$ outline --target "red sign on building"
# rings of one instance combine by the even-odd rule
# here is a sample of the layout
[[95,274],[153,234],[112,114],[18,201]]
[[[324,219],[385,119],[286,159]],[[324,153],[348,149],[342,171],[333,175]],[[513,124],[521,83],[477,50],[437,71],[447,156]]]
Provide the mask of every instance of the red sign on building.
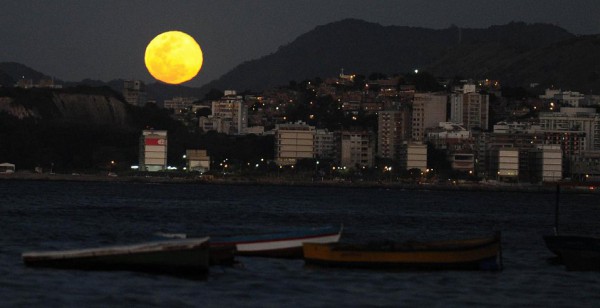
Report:
[[166,139],[160,138],[146,138],[145,141],[145,145],[166,145]]

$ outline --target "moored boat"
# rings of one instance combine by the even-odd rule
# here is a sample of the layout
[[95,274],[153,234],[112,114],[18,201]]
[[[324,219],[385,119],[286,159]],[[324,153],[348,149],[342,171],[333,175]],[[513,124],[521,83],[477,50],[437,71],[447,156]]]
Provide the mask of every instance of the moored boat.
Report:
[[228,247],[235,246],[235,255],[246,256],[289,258],[302,258],[303,254],[302,243],[334,243],[339,241],[343,228],[342,226],[338,228],[327,226],[329,227],[313,228],[274,233],[244,235],[225,237],[213,237],[210,244],[211,249],[222,247]]
[[202,277],[208,273],[209,263],[209,237],[195,238],[152,242],[128,245],[57,251],[27,252],[22,254],[22,260],[26,266],[35,267],[45,267],[67,269],[90,270],[125,270],[178,275],[194,277]]
[[600,238],[589,236],[567,235],[548,235],[543,238],[548,249],[556,255],[558,261],[564,264],[567,270],[576,271],[600,271]]
[[498,233],[490,237],[456,240],[428,242],[406,242],[398,243],[390,242],[366,244],[344,244],[340,243],[332,244],[304,243],[303,247],[304,257],[306,264],[342,267],[373,268],[401,270],[502,270],[501,235]]
[[[212,266],[216,265],[225,266],[231,266],[236,263],[235,256],[235,245],[222,245],[214,246],[209,244],[209,264]],[[174,233],[158,232],[154,235],[160,238],[177,239],[183,239],[187,238],[187,234],[183,233]]]
[[563,235],[559,233],[560,185],[556,185],[556,191],[555,214],[554,231],[554,235],[547,235],[543,237],[546,246],[555,256],[556,263],[560,263],[564,264],[567,270],[576,271],[600,271],[600,238],[586,235]]

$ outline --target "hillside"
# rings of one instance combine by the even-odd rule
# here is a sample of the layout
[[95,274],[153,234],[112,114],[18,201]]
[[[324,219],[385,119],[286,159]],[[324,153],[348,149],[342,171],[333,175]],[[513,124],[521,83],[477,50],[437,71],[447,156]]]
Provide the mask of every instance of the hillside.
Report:
[[448,75],[452,74],[477,78],[501,79],[505,85],[527,85],[531,83],[539,83],[543,86],[558,86],[564,89],[578,90],[587,93],[598,93],[600,89],[600,60],[597,56],[600,52],[600,36],[585,36],[571,38],[540,47],[519,52],[515,47],[494,42],[464,45],[457,47],[428,68],[436,75]]
[[[212,88],[223,89],[231,88],[241,90],[258,90],[287,84],[291,80],[297,81],[319,77],[336,76],[342,67],[347,72],[353,72],[366,75],[376,72],[385,74],[406,73],[416,68],[427,69],[446,77],[453,77],[462,72],[467,76],[474,75],[478,76],[488,75],[491,70],[509,69],[505,66],[514,63],[516,59],[558,43],[576,37],[563,29],[552,25],[516,23],[482,29],[463,29],[455,27],[439,30],[421,28],[394,26],[386,26],[353,19],[349,19],[317,27],[286,46],[280,47],[276,52],[256,60],[245,62],[220,78],[202,87],[204,93]],[[470,71],[463,70],[462,66],[473,67]]]

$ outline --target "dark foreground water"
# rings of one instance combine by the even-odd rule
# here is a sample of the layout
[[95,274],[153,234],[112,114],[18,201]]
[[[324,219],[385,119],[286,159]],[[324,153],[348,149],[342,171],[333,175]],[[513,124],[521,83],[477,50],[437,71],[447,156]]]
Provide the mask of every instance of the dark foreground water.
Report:
[[[517,306],[597,306],[600,302],[600,272],[568,272],[561,266],[548,263],[549,254],[541,237],[552,232],[555,198],[554,194],[532,193],[412,191],[345,188],[162,184],[0,181],[0,306],[39,307],[89,306],[108,307],[138,306],[203,307],[293,307],[382,306],[386,307]],[[21,263],[20,254],[26,251],[94,247],[152,240],[157,232],[184,233],[194,235],[236,234],[249,232],[274,231],[341,223],[345,225],[342,241],[394,240],[456,238],[486,235],[496,230],[502,231],[505,271],[498,272],[394,272],[342,269],[306,268],[302,260],[287,260],[240,258],[242,265],[235,267],[213,267],[207,280],[197,281],[174,277],[130,272],[96,272],[27,268]],[[561,195],[562,231],[592,234],[600,233],[600,203],[597,195]]]

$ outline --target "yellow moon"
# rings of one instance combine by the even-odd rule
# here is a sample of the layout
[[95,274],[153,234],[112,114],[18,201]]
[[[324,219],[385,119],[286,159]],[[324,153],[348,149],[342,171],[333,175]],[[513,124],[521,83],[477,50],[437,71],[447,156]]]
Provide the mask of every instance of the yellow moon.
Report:
[[156,79],[169,84],[179,84],[190,80],[196,76],[202,67],[203,61],[203,53],[198,43],[189,35],[180,31],[169,31],[160,34],[153,39],[148,45],[145,52],[145,64],[150,74]]

